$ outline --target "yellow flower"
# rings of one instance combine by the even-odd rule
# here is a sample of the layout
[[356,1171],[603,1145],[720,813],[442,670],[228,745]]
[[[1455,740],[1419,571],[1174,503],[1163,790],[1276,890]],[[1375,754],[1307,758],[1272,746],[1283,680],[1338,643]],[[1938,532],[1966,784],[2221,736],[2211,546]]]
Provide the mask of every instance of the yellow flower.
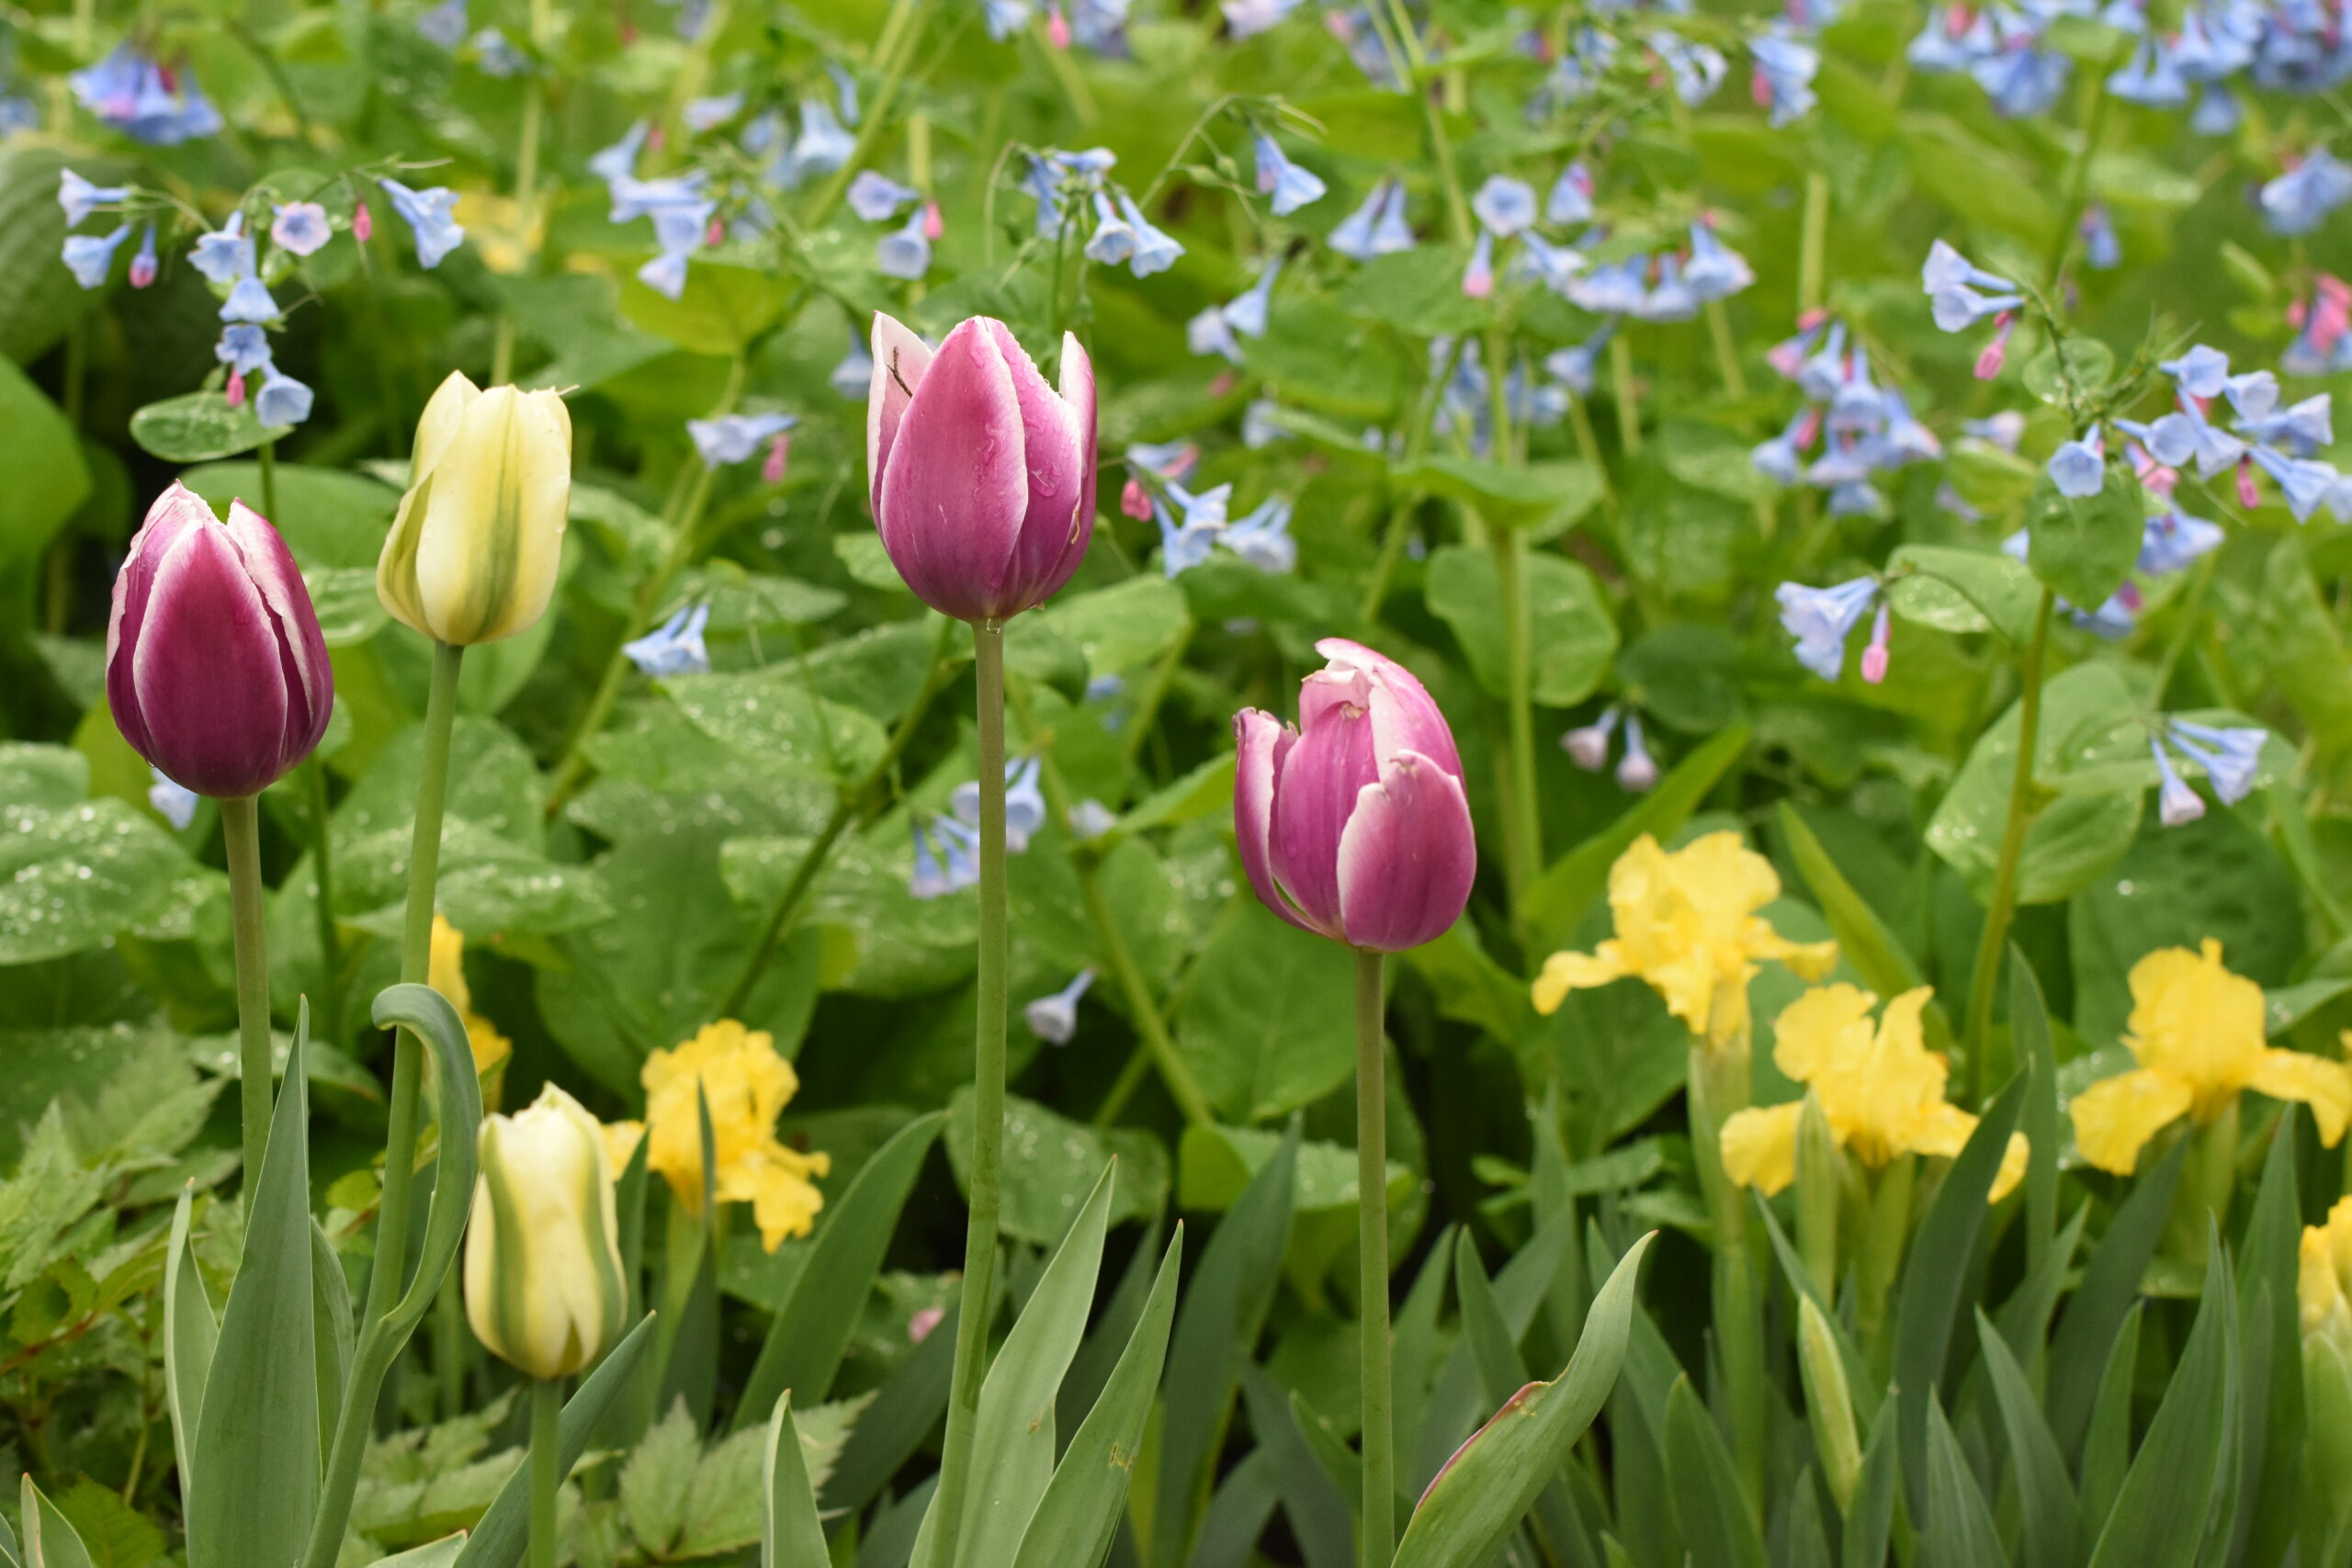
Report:
[[2176,947],[2152,952],[2138,962],[2128,977],[2134,1002],[2124,1041],[2139,1062],[2138,1068],[2098,1081],[2074,1100],[2070,1108],[2078,1146],[2089,1164],[2120,1176],[2132,1173],[2141,1150],[2158,1131],[2186,1113],[2202,1124],[2231,1106],[2245,1089],[2310,1104],[2324,1144],[2334,1146],[2352,1114],[2352,1074],[2341,1064],[2303,1053],[2266,1047],[2263,992],[2254,981],[2230,973],[2222,964],[2221,942],[2207,938],[2199,953]]
[[[798,1089],[793,1066],[775,1051],[772,1035],[727,1019],[704,1027],[694,1040],[650,1055],[639,1075],[647,1094],[648,1167],[666,1178],[678,1200],[692,1213],[700,1210],[703,1177],[698,1094],[708,1102],[714,1148],[716,1197],[722,1201],[750,1201],[766,1249],[773,1252],[786,1237],[808,1235],[823,1198],[809,1179],[828,1175],[831,1158],[821,1152],[800,1153],[776,1141],[773,1130],[777,1115]],[[608,1148],[617,1146],[624,1160],[635,1140],[607,1129]]]
[[1746,1035],[1750,1023],[1747,987],[1764,959],[1780,959],[1804,979],[1819,980],[1837,961],[1835,942],[1799,943],[1784,940],[1755,912],[1780,897],[1781,884],[1769,861],[1747,848],[1736,832],[1724,831],[1703,836],[1679,852],[1666,852],[1645,833],[1611,867],[1609,892],[1616,935],[1590,954],[1566,953],[1552,954],[1533,987],[1534,1006],[1545,1015],[1556,1010],[1568,992],[1636,976],[1655,988],[1689,1029],[1718,1048]]
[[[1951,1157],[1960,1153],[1977,1125],[1977,1117],[1944,1100],[1948,1062],[1925,1047],[1920,1019],[1932,990],[1920,987],[1891,999],[1875,1029],[1870,1017],[1877,997],[1848,983],[1810,989],[1782,1011],[1776,1021],[1775,1062],[1785,1075],[1806,1086],[1820,1106],[1837,1143],[1873,1169],[1908,1153]],[[1724,1171],[1736,1182],[1774,1195],[1793,1181],[1802,1103],[1736,1111],[1721,1129]],[[1990,1194],[1995,1202],[2007,1196],[2026,1172],[2028,1141],[2013,1133]]]
[[478,1076],[487,1076],[512,1054],[512,1043],[486,1018],[471,1010],[469,988],[463,969],[464,933],[436,912],[432,929],[428,984],[452,1004],[466,1026]]
[[2352,1339],[2352,1196],[2337,1201],[2324,1224],[2305,1227],[2301,1235],[2299,1287],[2301,1332],[2306,1338],[2326,1330],[2341,1339]]

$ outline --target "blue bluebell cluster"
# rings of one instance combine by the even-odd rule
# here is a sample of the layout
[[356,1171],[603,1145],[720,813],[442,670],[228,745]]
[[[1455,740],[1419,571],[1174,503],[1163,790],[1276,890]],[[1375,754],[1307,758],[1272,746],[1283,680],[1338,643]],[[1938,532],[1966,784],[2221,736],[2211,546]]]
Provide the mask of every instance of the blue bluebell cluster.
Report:
[[[1941,442],[1914,413],[1900,390],[1875,381],[1867,350],[1851,337],[1847,323],[1816,310],[1800,318],[1798,333],[1769,350],[1767,362],[1799,389],[1806,401],[1781,434],[1753,447],[1751,460],[1759,472],[1783,485],[1804,484],[1828,492],[1828,512],[1834,516],[1886,514],[1886,502],[1871,477],[1942,456]],[[1819,441],[1819,456],[1808,456]]]
[[1623,722],[1624,748],[1613,776],[1621,788],[1632,793],[1645,793],[1656,785],[1661,774],[1660,766],[1648,749],[1639,713],[1612,703],[1593,722],[1565,731],[1558,742],[1578,769],[1596,773],[1607,766],[1613,735]]
[[634,173],[651,130],[649,121],[634,123],[620,141],[592,154],[587,166],[605,183],[611,202],[608,220],[616,224],[650,220],[658,254],[637,269],[636,277],[649,288],[674,300],[683,295],[692,257],[708,243],[718,202],[708,193],[708,175],[697,168],[674,175],[642,180]]
[[2159,776],[2159,818],[2165,827],[2178,826],[2200,818],[2207,811],[2203,800],[2176,769],[2170,751],[2201,770],[2222,804],[2233,806],[2250,794],[2256,783],[2267,730],[2254,727],[2216,727],[2169,716],[2155,726],[2148,742]]
[[1979,380],[1996,378],[2005,363],[2007,344],[2026,300],[2022,288],[2015,281],[1976,266],[1941,238],[1934,241],[1922,268],[1922,288],[1930,299],[1935,322],[1941,331],[1957,334],[1990,319],[1996,333],[1980,354],[1973,371]]
[[1075,44],[1105,58],[1128,58],[1129,51],[1126,35],[1131,0],[1071,0],[1066,12],[1059,0],[1046,0],[1042,7],[1034,0],[981,0],[984,21],[991,39],[1006,42],[1026,29],[1043,9],[1048,43],[1057,50],[1066,50]]
[[1835,682],[1842,674],[1849,638],[1863,615],[1876,609],[1871,636],[1863,656],[1860,673],[1871,684],[1884,681],[1890,660],[1890,619],[1881,581],[1874,576],[1863,576],[1826,587],[1811,587],[1792,581],[1781,582],[1775,592],[1782,628],[1795,639],[1793,654],[1802,666],[1823,680]]
[[96,63],[73,73],[68,80],[77,100],[95,116],[135,141],[151,145],[170,146],[214,135],[223,128],[222,118],[186,67],[167,68],[124,42]]
[[[2297,522],[2307,522],[2323,504],[2339,521],[2352,520],[2352,480],[2313,455],[2333,444],[2331,394],[2320,393],[2282,407],[2277,377],[2267,369],[2231,375],[2226,354],[2199,344],[2159,367],[2175,383],[2175,409],[2152,422],[2116,419],[2114,427],[2137,442],[2156,463],[2171,470],[2193,466],[2200,479],[2211,479],[2235,468],[2240,499],[2249,509],[2260,503],[2254,475],[2257,470],[2273,479]],[[2086,467],[2085,455],[2099,450],[2100,433],[2094,430],[2061,447],[2047,470],[2064,494],[2097,494],[2102,474]],[[2230,430],[2223,431],[2208,417],[2214,400],[2225,400],[2233,412]]]
[[[218,314],[223,327],[214,355],[227,372],[226,397],[232,407],[243,405],[255,376],[264,378],[252,398],[254,416],[271,428],[288,426],[307,421],[314,403],[313,390],[276,366],[266,328],[280,323],[281,311],[260,275],[255,238],[247,231],[246,213],[242,207],[232,213],[220,229],[198,235],[189,254],[190,265],[224,297]],[[297,254],[312,254],[331,233],[323,209],[310,202],[281,205],[277,211],[292,215],[273,224],[272,240]],[[309,251],[296,251],[278,237],[277,229],[286,227],[296,243],[311,245]],[[153,265],[152,255],[143,250],[141,259],[134,262],[134,275]]]
[[[1134,496],[1140,496],[1161,533],[1161,570],[1170,580],[1205,561],[1216,547],[1223,547],[1261,570],[1283,574],[1295,569],[1297,547],[1289,529],[1295,505],[1287,496],[1271,496],[1238,519],[1228,516],[1232,485],[1227,482],[1194,493],[1168,470],[1151,466],[1157,457],[1180,474],[1190,468],[1190,460],[1167,460],[1164,450],[1136,446],[1127,452]],[[1159,493],[1149,494],[1146,475]],[[1132,512],[1132,501],[1123,495],[1123,504]]]

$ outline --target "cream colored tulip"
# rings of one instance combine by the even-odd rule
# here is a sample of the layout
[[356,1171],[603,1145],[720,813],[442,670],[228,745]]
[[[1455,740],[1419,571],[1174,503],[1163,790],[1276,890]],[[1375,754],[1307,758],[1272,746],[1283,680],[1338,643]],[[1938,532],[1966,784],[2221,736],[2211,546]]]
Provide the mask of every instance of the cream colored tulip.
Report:
[[418,424],[409,484],[379,560],[379,598],[393,618],[441,642],[466,646],[510,637],[533,626],[545,612],[556,582],[569,504],[571,437],[568,409],[556,392],[481,388],[454,371],[431,398]]
[[550,1084],[531,1106],[515,1115],[486,1117],[480,1134],[480,1173],[473,1202],[463,1269],[468,1319],[486,1348],[530,1376],[548,1380],[571,1375],[596,1362],[619,1337],[627,1296],[619,1249],[614,1177],[600,1124],[575,1100]]

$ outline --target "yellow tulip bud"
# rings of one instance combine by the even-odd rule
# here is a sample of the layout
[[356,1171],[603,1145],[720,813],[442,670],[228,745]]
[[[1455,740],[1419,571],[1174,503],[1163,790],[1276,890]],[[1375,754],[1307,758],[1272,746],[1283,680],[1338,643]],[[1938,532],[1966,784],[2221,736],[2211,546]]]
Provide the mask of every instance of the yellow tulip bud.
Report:
[[515,1115],[486,1117],[480,1134],[480,1168],[465,1257],[464,1281],[468,1318],[483,1346],[526,1374],[545,1380],[571,1375],[595,1362],[620,1337],[626,1296],[618,1243],[614,1179],[601,1125],[572,1098],[550,1084],[532,1105]]
[[431,398],[418,424],[410,482],[380,555],[378,570],[379,598],[393,618],[443,643],[468,645],[495,640],[526,630],[542,615],[554,591],[569,504],[571,439],[569,412],[558,393],[499,387],[484,390],[454,371]]

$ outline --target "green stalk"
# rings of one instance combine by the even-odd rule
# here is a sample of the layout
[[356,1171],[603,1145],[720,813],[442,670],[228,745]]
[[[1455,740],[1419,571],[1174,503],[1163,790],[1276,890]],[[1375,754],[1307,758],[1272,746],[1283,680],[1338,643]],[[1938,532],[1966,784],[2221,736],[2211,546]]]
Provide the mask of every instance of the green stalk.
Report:
[[989,1316],[996,1263],[1005,1077],[1009,956],[1005,831],[1004,626],[1000,619],[973,622],[980,800],[977,1014],[975,1033],[974,1132],[966,1257],[950,1400],[941,1470],[933,1505],[936,1523],[931,1536],[933,1565],[954,1564],[973,1458],[978,1404],[987,1360]]
[[[1206,1097],[1178,1051],[1102,892],[1098,867],[1081,856],[1077,866],[1082,895],[1108,965],[1122,992],[1149,1062],[1155,1066],[1188,1123],[1205,1127],[1215,1124],[1215,1116]],[[1117,1103],[1124,1103],[1124,1095],[1114,1093]]]
[[2090,167],[2112,101],[2107,90],[2108,65],[2104,61],[2088,75],[2091,101],[2085,114],[2083,140],[2071,163],[2060,221],[2045,267],[2044,289],[2054,291],[2074,243],[2086,206]]
[[806,229],[818,228],[842,195],[888,121],[888,114],[922,37],[915,18],[924,0],[894,0],[869,61],[881,70],[881,82],[869,96],[851,156],[820,190],[801,222]]
[[833,847],[857,818],[860,803],[871,795],[897,763],[938,692],[944,687],[951,667],[946,656],[946,638],[956,623],[943,620],[942,633],[923,683],[912,703],[898,721],[882,754],[856,784],[842,791],[824,827],[804,854],[771,911],[761,938],[718,1011],[721,1017],[739,1015],[774,956],[797,926],[803,902],[829,861]]
[[433,1352],[441,1417],[445,1422],[464,1414],[465,1407],[466,1375],[465,1354],[468,1325],[464,1312],[458,1271],[451,1269],[441,1281],[434,1306]]
[[243,1178],[248,1193],[259,1179],[272,1111],[272,1054],[266,946],[266,894],[259,861],[256,796],[221,798],[220,805],[232,895],[239,1020]]
[[331,809],[324,767],[315,754],[304,762],[312,831],[312,855],[315,884],[315,915],[322,958],[322,1032],[328,1041],[340,1043],[342,1020],[341,956],[334,916],[330,829]]
[[1611,340],[1610,348],[1612,393],[1617,408],[1622,449],[1629,458],[1639,456],[1643,444],[1629,343],[1626,333],[1622,330]]
[[[685,490],[662,561],[636,595],[628,619],[613,647],[590,701],[553,770],[544,814],[549,820],[557,817],[580,786],[585,770],[584,747],[599,734],[619,695],[628,671],[627,645],[645,634],[676,575],[687,565],[713,482],[714,469],[694,457],[695,469]],[[721,417],[731,412],[741,395],[747,370],[744,356],[739,353],[732,360],[725,388],[710,417]]]
[[265,517],[276,526],[278,523],[277,498],[275,440],[263,442],[258,449],[259,479]]
[[1395,1553],[1395,1493],[1385,1137],[1384,953],[1360,949],[1356,956],[1358,1201],[1360,1267],[1360,1356],[1363,1423],[1361,1568],[1388,1568]]
[[[422,1307],[401,1313],[417,1152],[424,1044],[406,1028],[396,1035],[383,1183],[370,1275],[350,1380],[342,1400],[303,1568],[331,1568],[339,1556],[381,1385],[422,1314]],[[404,919],[401,977],[403,983],[424,983],[429,979],[431,934],[456,702],[464,648],[435,642],[431,672]]]
[[1722,1165],[1719,1131],[1726,1120],[1751,1101],[1751,1046],[1745,1033],[1722,1046],[1694,1036],[1690,1048],[1688,1075],[1693,1150],[1703,1195],[1714,1226],[1712,1297],[1730,1406],[1734,1463],[1751,1514],[1762,1520],[1767,1452],[1767,1406],[1754,1262],[1749,1250],[1744,1191],[1730,1181]]
[[530,1456],[531,1473],[528,1562],[530,1568],[556,1568],[558,1558],[558,1495],[562,1474],[559,1446],[560,1418],[562,1403],[562,1379],[535,1379],[532,1384]]
[[1830,189],[1827,175],[1817,168],[1808,175],[1802,224],[1797,301],[1800,313],[1820,308],[1826,300],[1825,266]]
[[1966,1033],[1968,1100],[1981,1105],[1985,1087],[1984,1058],[1987,1051],[1995,990],[2008,930],[2015,910],[2018,869],[2026,834],[2038,807],[2033,773],[2039,734],[2045,655],[2055,595],[2046,585],[2041,590],[2033,630],[2021,665],[2021,708],[2014,769],[1998,861],[1971,978]]
[[1503,612],[1503,628],[1508,672],[1510,779],[1504,804],[1512,826],[1507,837],[1507,886],[1515,923],[1520,918],[1523,898],[1543,867],[1532,693],[1531,620],[1526,573],[1529,543],[1524,528],[1503,526],[1491,530],[1489,541],[1495,561]]
[[1719,372],[1727,393],[1734,400],[1744,400],[1747,395],[1747,388],[1725,307],[1720,297],[1706,301],[1705,310]]

